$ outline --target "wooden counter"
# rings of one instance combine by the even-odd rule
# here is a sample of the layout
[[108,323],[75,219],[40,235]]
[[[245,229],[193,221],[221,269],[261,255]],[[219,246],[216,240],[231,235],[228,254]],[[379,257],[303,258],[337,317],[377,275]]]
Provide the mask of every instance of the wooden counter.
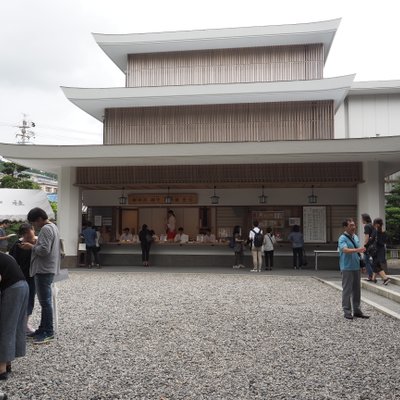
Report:
[[[181,244],[172,242],[153,242],[150,251],[150,265],[165,266],[188,266],[199,267],[204,266],[211,267],[213,266],[224,267],[232,266],[234,262],[234,253],[233,249],[229,247],[228,242],[220,243],[208,243],[190,242]],[[102,245],[99,255],[101,264],[105,266],[138,266],[142,265],[141,256],[141,248],[140,243],[126,243],[113,242]],[[275,257],[275,265],[279,268],[292,268],[292,250],[289,244],[284,243],[277,246],[274,253]],[[327,249],[331,246],[307,245],[306,250],[308,261],[308,268],[314,268],[314,249]],[[324,264],[319,267],[324,268],[328,266],[331,269],[336,269],[338,265],[338,261],[337,257],[331,257],[324,259]],[[251,253],[248,247],[245,247],[244,254],[244,264],[249,267],[252,265]]]

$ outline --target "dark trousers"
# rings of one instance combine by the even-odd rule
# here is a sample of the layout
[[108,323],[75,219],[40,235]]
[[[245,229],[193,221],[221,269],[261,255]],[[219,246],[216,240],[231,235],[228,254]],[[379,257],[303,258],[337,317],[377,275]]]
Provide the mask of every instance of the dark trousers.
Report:
[[[99,263],[99,258],[98,254],[99,250],[99,247],[93,246],[86,246],[87,256],[87,261],[88,265],[91,265],[93,259],[94,259],[94,263],[97,265],[101,263]],[[92,257],[93,254],[93,258]]]
[[266,269],[271,270],[273,267],[273,257],[274,251],[272,250],[270,251],[264,251],[265,261],[265,265]]
[[296,268],[301,268],[301,267],[303,263],[303,248],[301,247],[297,248],[293,248],[293,266]]
[[243,251],[238,251],[240,252],[235,252],[235,264],[233,265],[243,265]]
[[148,262],[149,260],[150,244],[141,242],[142,257],[142,261],[144,262]]

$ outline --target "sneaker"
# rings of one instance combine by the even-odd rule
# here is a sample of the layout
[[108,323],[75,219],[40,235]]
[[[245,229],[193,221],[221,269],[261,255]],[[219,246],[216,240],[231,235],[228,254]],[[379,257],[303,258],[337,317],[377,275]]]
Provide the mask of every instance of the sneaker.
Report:
[[388,285],[389,282],[391,281],[390,278],[386,278],[383,282],[383,283],[385,286]]
[[242,264],[239,264],[239,268],[246,268],[246,266]]
[[251,269],[250,272],[257,272],[257,269]]
[[54,335],[49,335],[45,333],[42,334],[37,336],[36,337],[33,342],[33,344],[41,344],[48,343],[54,340]]
[[233,265],[233,269],[237,269],[241,267],[238,265]]
[[27,339],[32,339],[32,340],[36,338],[38,336],[42,334],[42,332],[37,329],[38,330],[36,330],[31,333],[27,333],[26,336]]

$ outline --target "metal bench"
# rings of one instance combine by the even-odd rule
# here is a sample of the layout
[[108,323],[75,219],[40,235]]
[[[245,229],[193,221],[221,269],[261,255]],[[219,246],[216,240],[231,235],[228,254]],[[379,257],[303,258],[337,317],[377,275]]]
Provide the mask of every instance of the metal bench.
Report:
[[315,264],[315,269],[317,272],[318,268],[318,256],[321,254],[337,254],[340,252],[337,250],[314,250]]

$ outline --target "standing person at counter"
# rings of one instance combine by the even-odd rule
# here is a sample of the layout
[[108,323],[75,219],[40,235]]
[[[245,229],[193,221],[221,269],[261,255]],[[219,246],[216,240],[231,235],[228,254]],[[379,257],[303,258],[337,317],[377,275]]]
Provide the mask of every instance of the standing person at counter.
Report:
[[168,210],[167,217],[166,226],[167,240],[172,240],[175,238],[176,232],[176,218],[174,213],[172,210]]
[[294,269],[301,269],[301,268],[303,264],[303,252],[304,242],[303,235],[300,231],[300,229],[299,225],[294,225],[292,229],[292,232],[289,234],[288,239],[292,244],[293,258],[293,263]]
[[11,362],[17,357],[23,357],[26,353],[26,316],[28,301],[29,289],[23,273],[14,258],[6,254],[0,252],[0,291],[1,295],[0,299],[0,380],[6,380],[11,369]]
[[267,227],[265,236],[264,237],[263,247],[265,262],[266,270],[272,270],[273,266],[274,252],[274,246],[276,243],[276,239],[272,231],[272,227]]
[[264,236],[262,231],[259,227],[259,223],[256,219],[253,222],[253,227],[249,233],[249,242],[250,242],[253,261],[253,268],[250,272],[261,272],[262,262],[262,248]]
[[98,244],[98,239],[97,232],[92,226],[92,224],[89,220],[82,231],[82,235],[84,239],[86,245],[87,259],[88,268],[93,268],[91,267],[95,266],[100,269],[100,264],[98,254],[99,249]]
[[235,263],[233,266],[234,269],[242,268],[246,268],[243,264],[243,243],[244,241],[241,236],[241,229],[238,225],[234,227],[232,236],[234,253],[235,257]]
[[149,230],[147,225],[143,223],[142,228],[142,229],[139,233],[139,238],[141,246],[142,254],[142,258],[143,266],[149,267],[149,256],[151,245],[153,241],[153,231]]

